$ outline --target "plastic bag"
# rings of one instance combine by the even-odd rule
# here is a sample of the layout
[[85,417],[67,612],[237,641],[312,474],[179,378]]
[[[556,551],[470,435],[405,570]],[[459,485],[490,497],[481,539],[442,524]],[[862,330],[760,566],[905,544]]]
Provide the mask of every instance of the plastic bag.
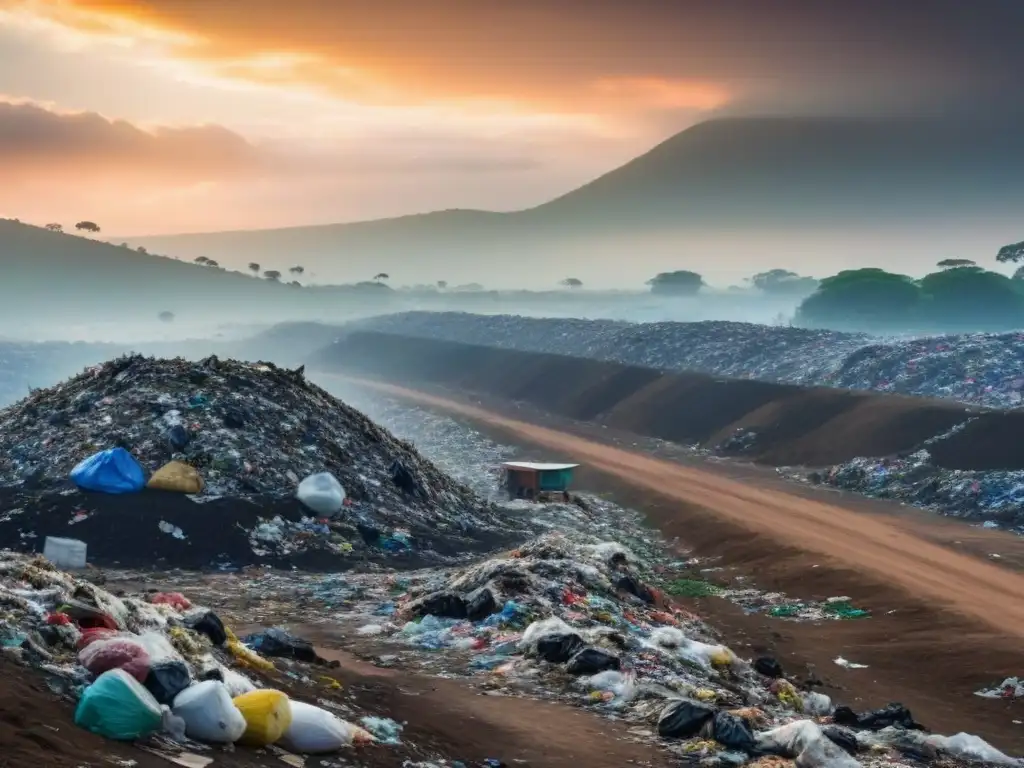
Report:
[[803,704],[802,711],[807,714],[820,717],[830,714],[832,707],[832,701],[827,695],[816,692],[807,692],[802,695],[802,700]]
[[121,635],[117,630],[108,629],[103,627],[80,628],[81,634],[77,644],[77,649],[80,651],[92,644],[94,642],[100,640],[107,640]]
[[117,447],[96,453],[80,462],[71,470],[70,478],[81,489],[112,494],[139,493],[145,486],[145,477],[142,468],[132,455],[123,448]]
[[362,743],[372,741],[373,737],[363,729],[341,719],[327,710],[305,703],[292,701],[290,705],[292,716],[291,723],[281,740],[281,745],[293,752],[309,754],[320,754],[333,752],[357,742]]
[[244,638],[244,643],[262,656],[271,657],[290,658],[315,664],[318,658],[311,642],[295,636],[280,628],[271,628],[261,633],[257,633]]
[[569,660],[566,666],[566,671],[572,675],[593,675],[608,670],[619,670],[621,666],[621,661],[618,656],[598,648],[591,647],[580,650]]
[[207,612],[190,617],[186,620],[186,624],[195,631],[208,637],[215,646],[221,646],[226,642],[227,638],[225,627],[221,619],[212,610]]
[[161,729],[163,721],[163,710],[148,691],[133,677],[121,669],[114,669],[104,673],[84,691],[76,709],[74,719],[76,725],[106,738],[124,741],[132,741]]
[[797,759],[801,766],[827,768],[859,768],[860,763],[828,738],[817,724],[808,720],[799,720],[759,734],[755,738],[758,750]]
[[150,600],[151,603],[158,605],[168,605],[178,611],[184,611],[191,608],[191,602],[182,594],[178,592],[162,592],[153,595]]
[[485,585],[468,596],[466,605],[467,617],[470,621],[479,621],[484,619],[500,610],[496,599],[492,590]]
[[152,664],[171,661],[185,661],[181,655],[164,635],[156,631],[147,631],[137,636],[137,641],[148,653]]
[[551,663],[563,663],[568,662],[570,658],[585,647],[585,643],[581,636],[573,632],[561,635],[546,635],[538,640],[536,646],[536,652],[539,657]]
[[204,480],[196,468],[183,462],[177,461],[170,461],[153,474],[147,484],[148,489],[189,494],[196,494],[201,493],[205,486]]
[[674,738],[687,739],[696,736],[701,730],[705,723],[709,722],[715,715],[715,709],[702,703],[683,699],[671,702],[663,709],[659,717],[658,724],[659,735],[664,738]]
[[289,698],[280,691],[265,689],[251,692],[235,698],[233,702],[246,721],[246,729],[240,741],[251,746],[266,746],[274,743],[280,739],[290,726],[292,717]]
[[245,718],[235,705],[225,685],[217,681],[210,680],[201,682],[182,691],[174,699],[172,711],[185,722],[187,736],[197,740],[212,743],[233,743],[239,740],[246,731],[247,725]]
[[327,517],[337,514],[343,508],[346,495],[344,489],[338,480],[330,472],[323,472],[308,476],[299,483],[296,495],[300,502],[317,514]]
[[561,636],[575,633],[562,619],[555,617],[531,623],[526,629],[519,643],[523,650],[536,653],[538,643],[542,638],[552,636]]
[[743,719],[733,714],[719,711],[715,714],[712,721],[712,732],[715,740],[728,749],[749,753],[755,750],[755,740],[749,727]]
[[130,635],[117,635],[107,639],[97,639],[78,652],[78,662],[95,676],[100,676],[110,670],[121,669],[141,683],[145,680],[149,673],[151,665],[150,655],[139,641]]
[[240,642],[237,638],[229,629],[225,628],[227,650],[241,665],[265,671],[274,669],[273,664],[252,651]]
[[152,664],[148,675],[143,682],[144,686],[153,696],[156,701],[161,704],[170,705],[177,695],[190,686],[192,682],[190,670],[183,661],[171,660]]

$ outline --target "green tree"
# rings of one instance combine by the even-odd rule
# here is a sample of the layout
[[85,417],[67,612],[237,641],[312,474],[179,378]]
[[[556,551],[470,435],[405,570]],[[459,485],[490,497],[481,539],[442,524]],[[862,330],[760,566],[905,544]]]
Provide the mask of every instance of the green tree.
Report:
[[1019,327],[1024,319],[1024,298],[1011,279],[1004,275],[974,266],[960,266],[929,274],[922,278],[920,283],[924,298],[921,315],[926,324],[947,330],[1001,330]]
[[1019,242],[1003,246],[997,253],[996,261],[1002,263],[1012,262],[1015,263],[1024,259],[1024,241]]
[[753,286],[766,294],[796,296],[805,296],[811,294],[818,286],[818,281],[810,277],[804,277],[792,271],[781,269],[773,269],[766,272],[755,274],[750,280]]
[[796,318],[798,324],[822,327],[862,329],[887,329],[911,327],[922,300],[922,289],[912,278],[875,268],[842,271],[834,276],[823,279],[814,293],[804,299],[798,308]]
[[53,232],[62,233],[63,231],[63,226],[59,223],[49,223],[45,225],[45,229]]
[[261,269],[261,264],[254,262],[248,263],[248,269],[256,275],[258,275]]
[[95,222],[87,221],[80,221],[75,226],[76,230],[98,233],[101,231],[99,226]]
[[704,285],[703,277],[695,272],[684,270],[660,273],[645,283],[650,286],[651,294],[683,296],[689,296],[696,295]]
[[578,289],[583,286],[583,282],[579,279],[570,277],[560,281],[560,285],[572,289]]
[[976,262],[968,259],[945,259],[938,262],[936,266],[944,269],[971,266],[976,266]]
[[263,273],[265,278],[272,281],[279,281],[282,275],[280,271],[274,270],[268,270]]

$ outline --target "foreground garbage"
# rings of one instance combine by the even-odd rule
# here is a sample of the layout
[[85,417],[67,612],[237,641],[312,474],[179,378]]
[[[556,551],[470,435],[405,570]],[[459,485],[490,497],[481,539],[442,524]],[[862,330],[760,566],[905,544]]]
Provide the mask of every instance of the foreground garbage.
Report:
[[952,335],[914,339],[883,339],[857,334],[719,321],[687,323],[671,322],[650,323],[433,312],[407,312],[357,321],[352,327],[490,346],[586,357],[666,370],[702,371],[718,375],[806,385],[819,385],[946,398],[993,407],[1019,407],[1024,386],[1024,337],[1021,333]]
[[135,742],[146,750],[183,765],[205,765],[224,748],[269,749],[290,765],[302,765],[300,758],[285,759],[290,752],[317,755],[350,751],[381,741],[373,732],[400,733],[402,726],[376,712],[360,711],[336,693],[344,687],[317,656],[298,659],[265,642],[260,654],[239,640],[211,609],[195,605],[180,592],[121,597],[57,569],[45,560],[0,550],[0,592],[5,608],[0,634],[5,658],[43,673],[51,688],[76,701],[74,724],[112,741]]
[[[20,547],[33,537],[67,534],[67,525],[75,524],[77,537],[89,540],[91,562],[134,565],[142,559],[186,567],[221,565],[238,566],[269,559],[278,562],[313,551],[324,556],[299,565],[322,568],[358,552],[425,553],[433,548],[467,550],[499,540],[507,527],[486,502],[422,458],[415,449],[305,379],[301,372],[210,357],[198,362],[127,356],[106,362],[52,388],[37,391],[0,413],[0,493],[6,513],[0,520],[0,546]],[[134,495],[143,493],[150,517],[139,517]]]
[[[561,700],[631,724],[630,734],[658,745],[690,764],[713,766],[761,765],[846,766],[960,765],[956,760],[997,765],[1021,765],[968,732],[948,737],[932,734],[897,702],[864,711],[835,702],[771,658],[741,658],[708,624],[675,603],[672,596],[687,586],[674,577],[687,563],[665,562],[665,553],[627,512],[586,496],[574,504],[510,503],[506,514],[526,513],[553,531],[468,567],[401,572],[311,576],[280,573],[196,580],[187,589],[224,602],[226,615],[239,610],[255,620],[327,628],[346,647],[382,667],[417,667],[436,676],[464,678],[487,694]],[[783,598],[766,610],[780,620],[854,620],[868,615],[838,598],[818,609],[796,608]],[[287,657],[309,652],[276,627],[248,641],[259,650]],[[732,594],[719,593],[755,611],[750,592]],[[617,540],[603,539],[613,528],[628,532]],[[856,671],[863,666],[838,658],[836,663]]]

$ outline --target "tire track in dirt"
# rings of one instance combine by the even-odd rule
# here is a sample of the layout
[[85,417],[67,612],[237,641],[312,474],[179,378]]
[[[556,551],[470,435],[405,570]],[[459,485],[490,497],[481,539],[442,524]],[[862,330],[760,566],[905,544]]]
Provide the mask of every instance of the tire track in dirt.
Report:
[[814,552],[850,569],[875,576],[921,599],[980,621],[1002,633],[1024,638],[1024,576],[926,541],[877,518],[777,490],[755,488],[737,480],[598,443],[566,433],[506,417],[476,407],[404,387],[360,378],[333,376],[339,380],[487,423],[541,446],[562,453],[631,484],[707,509],[709,513],[789,546]]

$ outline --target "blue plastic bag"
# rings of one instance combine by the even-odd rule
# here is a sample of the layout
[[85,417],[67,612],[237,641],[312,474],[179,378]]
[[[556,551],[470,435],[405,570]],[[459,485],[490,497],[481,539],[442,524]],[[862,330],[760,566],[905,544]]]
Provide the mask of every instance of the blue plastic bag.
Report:
[[103,673],[84,691],[76,709],[74,720],[76,725],[98,735],[115,740],[132,741],[162,729],[163,711],[151,693],[129,674],[119,668]]
[[81,489],[113,494],[139,493],[145,486],[145,477],[142,468],[131,454],[123,448],[118,447],[99,452],[79,462],[71,471],[70,476],[73,482]]

